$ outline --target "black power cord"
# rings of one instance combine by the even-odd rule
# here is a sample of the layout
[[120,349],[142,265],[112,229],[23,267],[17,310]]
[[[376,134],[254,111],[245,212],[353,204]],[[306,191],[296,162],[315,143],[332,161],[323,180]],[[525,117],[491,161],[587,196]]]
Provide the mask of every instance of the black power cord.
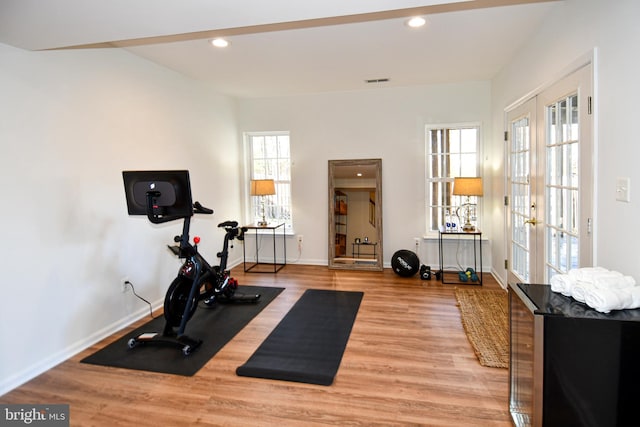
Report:
[[123,283],[130,286],[134,295],[141,300],[148,304],[150,312],[150,315],[152,319],[155,319],[154,315],[153,317],[152,305],[150,302],[136,293],[134,286],[130,281],[127,280]]

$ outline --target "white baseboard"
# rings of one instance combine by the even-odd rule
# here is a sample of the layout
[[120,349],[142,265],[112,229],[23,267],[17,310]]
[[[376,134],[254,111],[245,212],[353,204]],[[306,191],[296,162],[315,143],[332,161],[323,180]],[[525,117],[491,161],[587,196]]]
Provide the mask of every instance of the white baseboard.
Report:
[[[66,348],[42,360],[30,367],[1,380],[0,382],[0,396],[5,394],[61,363],[67,360],[91,346],[95,344],[148,315],[150,310],[147,306],[97,331],[84,339],[74,343]],[[164,299],[162,299],[152,304],[153,311],[162,306]]]
[[494,278],[502,288],[506,290],[507,288],[507,283],[505,283],[500,275],[496,273],[494,269],[490,269],[490,272]]

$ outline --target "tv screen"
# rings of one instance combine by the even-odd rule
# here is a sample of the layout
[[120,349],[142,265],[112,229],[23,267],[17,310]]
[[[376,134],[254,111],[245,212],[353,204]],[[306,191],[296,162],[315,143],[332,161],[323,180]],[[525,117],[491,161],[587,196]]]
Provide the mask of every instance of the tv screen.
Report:
[[[129,215],[142,215],[147,216],[173,218],[188,217],[193,215],[193,210],[189,174],[188,170],[166,170],[162,171],[122,171],[127,205]],[[147,208],[147,195],[150,191],[153,195],[151,202],[151,213]]]

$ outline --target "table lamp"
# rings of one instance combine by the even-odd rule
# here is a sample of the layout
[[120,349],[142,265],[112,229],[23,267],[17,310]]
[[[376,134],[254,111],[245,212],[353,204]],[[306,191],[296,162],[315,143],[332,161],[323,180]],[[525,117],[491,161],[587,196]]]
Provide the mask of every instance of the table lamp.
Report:
[[483,196],[483,191],[482,178],[478,177],[454,177],[453,195],[464,196],[466,197],[466,202],[461,206],[465,207],[464,218],[465,223],[462,228],[465,232],[471,232],[477,230],[470,220],[472,203],[470,203],[470,196]]
[[250,194],[253,196],[259,196],[261,200],[262,221],[257,222],[259,226],[263,227],[267,226],[267,222],[265,218],[265,204],[264,197],[270,195],[275,195],[275,184],[273,179],[261,179],[259,180],[251,180]]

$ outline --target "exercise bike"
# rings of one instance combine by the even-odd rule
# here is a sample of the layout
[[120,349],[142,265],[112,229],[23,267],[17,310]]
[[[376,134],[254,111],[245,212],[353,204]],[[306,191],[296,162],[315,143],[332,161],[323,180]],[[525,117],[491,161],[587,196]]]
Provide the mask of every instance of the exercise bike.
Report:
[[213,210],[204,207],[196,201],[187,215],[161,215],[157,203],[162,194],[158,190],[145,191],[147,219],[157,224],[183,218],[182,234],[173,238],[178,245],[168,245],[169,250],[180,258],[185,260],[167,291],[164,302],[165,326],[162,333],[154,332],[145,332],[128,340],[128,347],[133,348],[140,344],[157,343],[175,345],[182,349],[183,355],[187,356],[202,344],[202,340],[189,337],[185,333],[186,325],[195,312],[200,301],[209,306],[219,303],[241,302],[248,303],[258,302],[260,294],[235,294],[238,287],[237,280],[231,277],[227,265],[229,244],[233,239],[244,240],[244,229],[238,227],[237,221],[228,221],[218,224],[218,228],[224,228],[225,236],[222,251],[217,254],[221,262],[216,266],[211,266],[198,251],[199,237],[195,236],[193,245],[189,240],[190,219],[193,214],[213,214]]

